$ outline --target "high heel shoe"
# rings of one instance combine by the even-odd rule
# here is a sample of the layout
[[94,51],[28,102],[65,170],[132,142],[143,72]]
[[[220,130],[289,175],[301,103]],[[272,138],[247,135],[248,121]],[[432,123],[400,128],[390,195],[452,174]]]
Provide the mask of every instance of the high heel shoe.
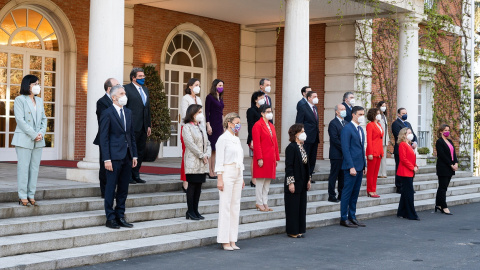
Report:
[[27,198],[28,202],[33,206],[38,206],[38,205],[34,199]]
[[201,219],[193,215],[188,212],[186,214],[186,219],[196,220],[200,220]]
[[376,194],[367,193],[368,198],[369,197],[376,198],[380,198],[380,196]]
[[437,212],[437,210],[444,214],[449,215],[454,215],[450,212],[448,212],[448,213],[444,211],[444,209],[437,206],[435,206],[435,212]]
[[259,211],[263,212],[267,212],[269,210],[264,208],[263,210],[260,206],[261,205],[256,204],[256,209]]
[[195,214],[200,220],[204,220],[206,218],[200,214],[198,213],[200,212],[195,212]]
[[232,251],[235,249],[229,245],[227,246],[223,246],[223,244],[221,244],[222,249],[228,251]]
[[252,187],[256,187],[256,185],[252,183],[254,182],[250,181],[250,186]]
[[24,206],[29,207],[29,201],[28,198],[26,202],[21,199],[19,199],[19,205],[23,205]]

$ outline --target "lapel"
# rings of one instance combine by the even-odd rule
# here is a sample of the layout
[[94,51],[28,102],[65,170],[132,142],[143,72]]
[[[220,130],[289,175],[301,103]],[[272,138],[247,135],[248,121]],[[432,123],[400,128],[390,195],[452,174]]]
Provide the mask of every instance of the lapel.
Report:
[[267,126],[267,124],[270,125],[270,124],[269,120],[268,123],[265,123],[265,122],[262,117],[259,121],[261,121],[261,123],[265,131],[270,139],[271,139],[271,140],[273,144],[273,131],[272,129],[272,134],[270,134],[270,132]]
[[33,102],[31,100],[28,96],[24,96],[27,104],[30,110],[30,115],[31,113],[34,123],[35,125],[37,121],[37,118],[34,112],[35,112]]
[[344,127],[337,117],[335,117],[334,122],[337,127],[340,132]]
[[[125,133],[125,130],[123,130],[123,123],[121,121],[119,114],[118,114],[116,109],[112,104],[111,108],[112,112],[113,113],[115,118],[117,119],[117,123],[119,124],[121,130],[122,129]],[[125,111],[124,113],[124,118],[125,116]]]
[[111,99],[105,94],[102,98],[102,103],[108,107],[112,105],[113,103]]
[[[132,91],[134,92],[133,96],[134,94],[139,100],[143,107],[143,101],[141,96],[136,86],[132,81],[130,85],[131,85]],[[144,89],[145,95],[146,93]],[[142,88],[143,90],[143,87]]]

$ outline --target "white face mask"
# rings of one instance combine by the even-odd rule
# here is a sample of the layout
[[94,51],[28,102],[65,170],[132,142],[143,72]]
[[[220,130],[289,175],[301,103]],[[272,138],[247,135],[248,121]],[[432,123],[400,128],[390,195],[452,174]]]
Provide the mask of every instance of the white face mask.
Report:
[[307,136],[305,132],[302,132],[298,137],[298,139],[302,142],[304,142],[306,140]]
[[193,88],[193,92],[196,94],[200,93],[200,88],[201,87],[197,86]]
[[31,89],[32,94],[37,95],[40,93],[41,89],[42,88],[38,85],[34,85],[32,88],[32,91]]
[[265,86],[265,92],[270,93],[271,89],[271,86],[267,86],[266,88]]
[[365,116],[361,116],[359,117],[358,118],[358,122],[359,124],[363,124],[365,120]]
[[127,104],[128,100],[127,96],[125,95],[117,99],[118,104],[121,106],[125,106]]
[[355,104],[355,99],[352,99],[349,101],[350,105],[354,106]]
[[377,114],[376,116],[376,120],[380,121],[382,118],[380,114]]
[[273,113],[267,113],[266,116],[267,120],[272,120],[273,118]]
[[199,124],[199,122],[203,122],[204,120],[204,116],[201,112],[200,114],[197,114],[195,118],[195,119]]
[[319,101],[318,98],[315,98],[312,100],[313,104],[318,104]]
[[258,104],[261,106],[265,104],[265,99],[261,98],[263,99],[258,100]]
[[412,141],[414,137],[414,135],[413,134],[409,134],[406,136],[407,140]]
[[379,109],[383,112],[387,111],[386,110],[386,107],[383,107],[383,106]]

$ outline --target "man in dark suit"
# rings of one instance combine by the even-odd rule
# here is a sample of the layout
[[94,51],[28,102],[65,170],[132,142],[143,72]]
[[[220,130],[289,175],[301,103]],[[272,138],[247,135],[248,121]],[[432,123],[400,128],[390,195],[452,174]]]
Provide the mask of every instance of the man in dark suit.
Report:
[[354,105],[355,107],[355,101],[354,94],[351,92],[345,92],[343,96],[343,101],[342,106],[343,104],[346,108],[346,117],[343,119],[347,122],[350,122],[352,119],[352,109]]
[[301,106],[305,104],[306,102],[307,104],[306,93],[312,91],[312,89],[308,86],[304,86],[301,90],[302,98],[297,104],[297,108],[296,106],[297,114]]
[[[342,190],[344,185],[344,175],[342,169],[343,157],[341,143],[341,132],[346,123],[344,119],[346,111],[345,106],[341,104],[335,105],[335,118],[331,120],[328,127],[328,131],[330,140],[329,157],[331,166],[330,169],[330,173],[328,181],[328,195],[329,193],[328,201],[333,202],[340,202]],[[336,197],[335,188],[335,184],[338,178],[338,197]]]
[[[317,150],[319,142],[319,118],[318,111],[315,105],[319,103],[318,102],[317,93],[311,91],[306,94],[307,99],[307,103],[300,107],[297,113],[296,118],[296,123],[304,124],[304,128],[307,138],[304,144],[304,148],[307,154],[310,168],[310,175],[312,175],[315,167],[317,154]],[[313,180],[310,182],[315,183]]]
[[357,106],[352,107],[352,120],[350,123],[346,124],[341,133],[341,141],[343,157],[342,169],[344,170],[344,187],[342,191],[341,204],[341,218],[340,225],[354,228],[359,227],[364,227],[367,226],[356,219],[356,206],[362,181],[362,176],[365,175],[367,170],[366,165],[364,144],[366,139],[364,131],[360,125],[365,122],[365,112],[363,107]]
[[[117,80],[113,78],[109,78],[104,82],[105,95],[98,100],[96,104],[96,112],[98,125],[100,128],[100,118],[103,111],[109,107],[113,104],[110,97],[110,91],[113,86],[120,84]],[[104,163],[101,157],[102,155],[101,147],[99,147],[99,159],[100,163],[99,176],[101,195],[102,198],[104,198],[106,181],[106,172],[105,168]],[[99,135],[100,137],[100,129],[99,128],[95,139],[93,143],[96,145],[100,145]]]
[[132,116],[135,133],[135,139],[137,144],[138,156],[138,164],[132,171],[132,178],[130,181],[131,184],[140,183],[146,183],[140,177],[139,171],[141,167],[145,150],[147,137],[151,135],[151,119],[149,95],[148,89],[144,86],[145,78],[144,70],[141,68],[133,68],[130,74],[131,83],[124,86],[128,100],[126,107],[132,111],[133,116]]
[[[102,159],[105,164],[107,180],[105,191],[105,197],[104,204],[107,221],[106,226],[110,228],[117,229],[121,227],[134,227],[125,220],[125,204],[127,197],[132,168],[137,165],[137,153],[134,129],[132,123],[132,111],[126,108],[127,99],[124,88],[120,85],[114,85],[110,92],[113,103],[114,104],[102,112],[100,123],[100,146],[102,149]],[[114,197],[116,197],[116,203],[115,210],[113,209]]]
[[[262,78],[259,83],[260,87],[260,89],[259,90],[265,94],[265,103],[273,108],[271,97],[268,95],[271,91],[271,81],[267,78]],[[273,119],[269,120],[273,125]]]
[[[394,136],[395,141],[394,150],[394,156],[395,160],[396,168],[395,172],[397,171],[399,162],[398,146],[397,142],[398,138],[398,135],[401,129],[407,127],[411,129],[414,136],[414,138],[412,141],[412,147],[414,150],[417,146],[417,138],[413,130],[411,124],[407,121],[407,110],[404,108],[399,108],[397,111],[397,118],[392,124],[392,132]],[[395,179],[396,192],[401,195],[401,184],[402,184],[400,179],[395,173]]]

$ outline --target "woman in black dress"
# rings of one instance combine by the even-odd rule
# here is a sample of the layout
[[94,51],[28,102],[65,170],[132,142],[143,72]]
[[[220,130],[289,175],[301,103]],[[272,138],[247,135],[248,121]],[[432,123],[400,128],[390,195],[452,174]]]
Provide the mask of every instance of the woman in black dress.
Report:
[[438,178],[439,184],[436,196],[436,200],[435,213],[438,210],[443,213],[448,215],[452,215],[447,205],[446,200],[446,194],[450,181],[456,170],[458,170],[458,162],[453,142],[448,138],[450,135],[450,128],[447,124],[442,124],[439,128],[437,133],[438,139],[436,143],[437,156],[436,171]]
[[311,177],[309,173],[309,169],[308,156],[303,147],[303,143],[306,139],[306,135],[304,131],[303,124],[294,124],[288,131],[290,143],[285,150],[285,186],[284,190],[285,194],[284,199],[285,203],[286,225],[286,232],[289,237],[297,238],[301,238],[306,230],[306,220],[307,192],[311,186]]
[[[249,147],[249,157],[253,157],[253,148],[252,133],[252,129],[254,125],[262,116],[259,110],[260,106],[265,103],[265,92],[257,91],[252,94],[251,101],[251,107],[246,111],[247,117],[248,131],[247,144]],[[250,180],[250,186],[255,187],[256,181],[253,177],[251,182]],[[251,175],[253,175],[253,158],[250,167],[251,169]]]

